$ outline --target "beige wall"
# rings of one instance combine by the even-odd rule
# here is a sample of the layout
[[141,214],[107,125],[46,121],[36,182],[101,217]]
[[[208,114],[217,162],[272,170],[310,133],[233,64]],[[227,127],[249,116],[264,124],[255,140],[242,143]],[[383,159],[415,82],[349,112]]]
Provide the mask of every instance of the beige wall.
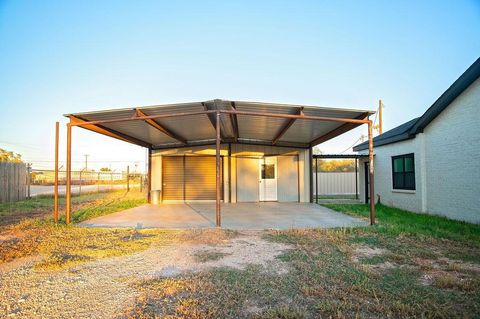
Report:
[[[296,173],[297,163],[286,163],[284,159],[278,164],[279,174],[279,183],[285,182],[284,176],[289,176],[288,184],[294,175],[298,175],[299,183],[297,182],[290,188],[283,184],[278,187],[278,197],[279,201],[292,201],[293,197],[300,198],[300,202],[309,202],[309,168],[308,163],[309,157],[309,153],[308,149],[301,149],[281,147],[255,145],[239,144],[231,144],[231,152],[232,156],[231,161],[231,185],[228,182],[228,144],[221,144],[221,155],[224,156],[224,197],[227,202],[229,198],[229,187],[231,186],[231,196],[232,202],[236,202],[238,193],[243,191],[237,188],[238,184],[236,171],[238,171],[237,157],[248,158],[260,158],[263,156],[286,155],[295,155],[287,158],[298,158],[298,173]],[[164,155],[215,155],[215,145],[204,146],[152,151],[152,190],[162,190],[162,169],[161,160]],[[258,179],[255,183],[258,192]],[[295,172],[290,171],[295,167]],[[257,170],[259,165],[256,165]]]

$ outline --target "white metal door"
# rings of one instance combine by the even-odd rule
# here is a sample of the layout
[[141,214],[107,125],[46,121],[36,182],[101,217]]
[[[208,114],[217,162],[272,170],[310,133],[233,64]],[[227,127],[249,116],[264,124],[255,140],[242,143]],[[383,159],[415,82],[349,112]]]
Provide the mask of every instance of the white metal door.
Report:
[[259,201],[277,201],[277,157],[265,157],[259,161]]

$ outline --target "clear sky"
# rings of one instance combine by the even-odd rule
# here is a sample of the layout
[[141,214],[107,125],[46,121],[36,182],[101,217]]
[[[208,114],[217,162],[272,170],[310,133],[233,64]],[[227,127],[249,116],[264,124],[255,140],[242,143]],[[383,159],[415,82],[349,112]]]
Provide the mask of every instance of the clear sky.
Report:
[[[54,122],[61,119],[61,161],[65,152],[65,113],[186,101],[199,101],[217,98],[319,105],[324,106],[376,109],[379,97],[385,102],[384,128],[389,129],[423,113],[480,54],[480,0],[423,1],[128,1],[43,1],[0,0],[0,147],[19,152],[37,168],[51,168],[53,163]],[[83,154],[89,154],[92,167],[109,166],[119,169],[137,162],[140,168],[144,166],[145,154],[144,149],[75,128],[73,136],[73,169],[83,168]],[[337,153],[347,150],[366,129],[358,129],[319,147],[325,153]]]

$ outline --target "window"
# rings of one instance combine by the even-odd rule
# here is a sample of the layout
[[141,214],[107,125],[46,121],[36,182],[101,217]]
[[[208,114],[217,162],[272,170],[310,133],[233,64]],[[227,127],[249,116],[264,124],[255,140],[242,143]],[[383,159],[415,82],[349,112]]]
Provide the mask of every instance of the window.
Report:
[[415,190],[415,178],[414,157],[414,153],[410,154],[402,155],[392,157],[392,169],[393,185],[393,189]]
[[262,168],[261,173],[262,179],[275,179],[275,164],[262,164]]

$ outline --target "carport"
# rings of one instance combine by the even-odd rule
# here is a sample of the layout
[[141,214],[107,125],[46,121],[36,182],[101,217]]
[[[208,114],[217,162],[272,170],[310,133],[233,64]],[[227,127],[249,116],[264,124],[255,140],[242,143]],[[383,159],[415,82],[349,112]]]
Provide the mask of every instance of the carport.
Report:
[[[298,202],[313,201],[312,148],[317,145],[363,124],[368,124],[370,175],[372,181],[374,172],[373,161],[372,122],[368,117],[374,112],[366,110],[343,109],[301,105],[219,100],[139,107],[102,111],[68,114],[67,133],[66,192],[66,222],[70,223],[71,205],[71,130],[76,126],[131,143],[148,148],[149,152],[149,202],[151,202],[152,180],[152,153],[202,147],[206,145],[214,145],[211,164],[199,160],[190,166],[206,165],[207,170],[213,169],[207,182],[205,174],[189,176],[189,182],[185,173],[179,178],[173,178],[173,190],[184,190],[175,196],[182,196],[184,203],[189,199],[185,192],[194,185],[207,186],[215,205],[215,225],[219,228],[222,224],[222,202],[232,203],[232,178],[238,178],[232,171],[232,147],[249,151],[255,147],[263,146],[276,150],[283,148],[287,150],[294,150],[293,154],[299,158],[299,154],[308,156],[301,162],[305,169],[302,174],[297,168],[297,186]],[[263,179],[276,178],[278,168],[274,159],[271,164],[266,162],[263,152],[264,159],[260,169],[261,173],[260,184]],[[171,176],[182,171],[180,166],[181,160],[178,158],[169,164]],[[374,224],[375,206],[371,202],[370,211],[370,223]],[[57,126],[56,149],[56,170],[58,173],[58,123]],[[58,221],[58,205],[55,204],[54,218]],[[370,183],[370,193],[374,194],[374,184]],[[272,154],[269,158],[291,154]],[[276,195],[265,199],[277,200]],[[54,200],[58,204],[58,191]],[[187,161],[183,158],[183,170]],[[276,186],[268,189],[277,191]],[[251,187],[257,187],[254,183],[250,183]],[[228,189],[223,186],[228,185]]]

